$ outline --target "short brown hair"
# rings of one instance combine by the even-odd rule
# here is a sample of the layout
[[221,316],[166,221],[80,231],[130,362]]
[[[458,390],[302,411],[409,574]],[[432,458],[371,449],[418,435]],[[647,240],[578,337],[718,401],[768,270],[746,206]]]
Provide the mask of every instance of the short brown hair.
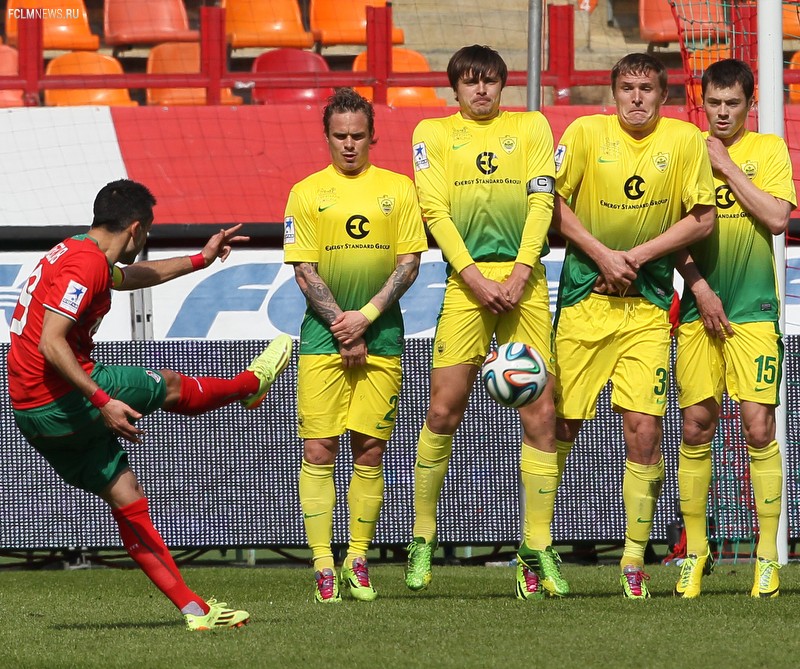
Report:
[[368,131],[371,139],[374,135],[374,110],[371,103],[352,88],[345,87],[336,90],[335,94],[328,98],[327,103],[323,111],[323,123],[325,134],[328,137],[330,129],[330,118],[335,113],[345,113],[349,112],[353,113],[362,112],[366,117],[368,124]]
[[461,47],[451,58],[447,67],[447,73],[451,87],[455,91],[461,78],[470,74],[479,80],[489,77],[498,77],[505,88],[508,74],[508,67],[498,52],[490,47],[475,44],[471,46]]
[[628,75],[643,75],[647,76],[650,72],[655,72],[657,76],[662,91],[666,91],[668,82],[667,71],[663,63],[651,55],[646,53],[633,53],[625,56],[614,65],[611,71],[611,88],[615,91],[617,79],[621,76]]

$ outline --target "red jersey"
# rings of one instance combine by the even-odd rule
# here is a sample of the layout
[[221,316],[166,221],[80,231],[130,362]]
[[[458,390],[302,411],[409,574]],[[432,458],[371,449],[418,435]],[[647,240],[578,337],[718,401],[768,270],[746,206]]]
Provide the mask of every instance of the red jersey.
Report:
[[41,337],[44,313],[47,308],[76,322],[68,333],[67,340],[75,357],[88,374],[93,370],[94,363],[89,356],[94,346],[93,337],[111,305],[112,269],[106,257],[95,242],[85,234],[65,240],[54,247],[43,257],[23,287],[11,321],[10,347],[7,364],[11,404],[16,409],[28,409],[46,405],[71,391],[75,388],[48,363],[38,349]]

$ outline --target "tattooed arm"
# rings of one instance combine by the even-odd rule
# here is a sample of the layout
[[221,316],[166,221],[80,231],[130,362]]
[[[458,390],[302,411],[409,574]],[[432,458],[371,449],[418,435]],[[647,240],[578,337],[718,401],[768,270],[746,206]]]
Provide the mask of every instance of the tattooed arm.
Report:
[[316,263],[303,262],[295,264],[294,268],[296,281],[299,287],[311,306],[329,326],[343,313],[336,301],[329,288],[317,272],[317,267]]
[[397,264],[394,270],[378,293],[359,311],[340,312],[331,324],[331,331],[340,343],[346,346],[361,338],[371,323],[392,304],[399,300],[413,283],[418,274],[421,253],[411,253],[397,256]]

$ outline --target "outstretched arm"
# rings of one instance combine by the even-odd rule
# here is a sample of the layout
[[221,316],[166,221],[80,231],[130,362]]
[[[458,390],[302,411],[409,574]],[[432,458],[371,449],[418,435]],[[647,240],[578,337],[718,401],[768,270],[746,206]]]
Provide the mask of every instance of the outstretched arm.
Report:
[[343,312],[338,315],[331,325],[331,331],[340,343],[347,347],[363,336],[370,324],[375,320],[391,305],[400,299],[414,282],[418,274],[421,253],[411,253],[397,256],[397,264],[394,270],[378,293],[360,310]]
[[134,290],[154,286],[203,268],[210,266],[218,257],[222,263],[229,256],[232,249],[230,244],[249,241],[250,237],[235,235],[243,225],[238,224],[230,228],[221,230],[210,238],[202,250],[193,256],[183,256],[153,261],[143,261],[134,263],[115,273],[114,288],[118,290]]

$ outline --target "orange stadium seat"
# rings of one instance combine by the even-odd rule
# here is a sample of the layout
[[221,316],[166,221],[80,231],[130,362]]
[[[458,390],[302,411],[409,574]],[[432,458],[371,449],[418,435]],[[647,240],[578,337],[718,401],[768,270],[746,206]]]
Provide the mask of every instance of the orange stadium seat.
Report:
[[[310,0],[310,27],[320,46],[326,46],[343,44],[348,45],[366,45],[366,6],[385,6],[385,0],[350,0],[346,3],[336,0]],[[392,27],[392,44],[404,44],[404,34],[401,28]]]
[[[16,50],[12,47],[4,45],[0,45],[0,76],[13,76],[18,75],[18,55]],[[11,107],[23,106],[23,90],[0,89],[0,108]]]
[[166,42],[191,42],[200,40],[199,31],[190,30],[186,9],[182,0],[104,0],[104,43],[116,49],[138,45],[150,45]]
[[688,104],[702,105],[702,88],[700,81],[703,73],[708,66],[717,61],[731,57],[731,50],[729,46],[725,45],[715,45],[697,49],[689,53],[688,66],[688,70],[693,74],[694,82],[687,85],[687,99]]
[[[182,73],[200,73],[200,44],[187,42],[181,43],[170,43],[159,44],[151,49],[147,63],[147,74]],[[165,106],[186,105],[206,105],[206,92],[204,88],[147,88],[147,105],[161,105]],[[221,89],[221,104],[228,105],[240,105],[243,101],[241,97],[233,95],[229,89]]]
[[[328,65],[323,57],[315,53],[298,49],[274,49],[261,54],[254,60],[252,72],[291,72],[304,73],[329,71]],[[290,88],[279,88],[272,86],[261,87],[255,86],[252,95],[253,102],[262,104],[281,103],[318,103],[323,102],[334,93],[334,89],[330,87]]]
[[228,42],[233,49],[253,47],[283,47],[308,48],[314,45],[314,36],[304,28],[299,6],[297,0],[271,0],[267,3],[263,0],[223,0],[222,5],[225,9],[226,32],[228,37]]
[[782,13],[783,35],[784,39],[800,40],[800,4],[795,3],[784,4],[782,8]]
[[17,46],[18,26],[17,13],[8,11],[12,9],[19,10],[41,9],[45,12],[42,21],[43,29],[43,49],[48,50],[87,50],[96,51],[99,46],[99,37],[91,33],[84,0],[8,0],[6,16],[6,36],[10,45]]
[[[800,83],[790,83],[788,87],[789,93],[789,103],[800,103]],[[800,69],[800,51],[794,53],[791,58],[789,64],[789,70],[796,70]]]
[[[389,87],[387,94],[387,104],[394,106],[446,106],[446,101],[438,97],[432,87]],[[397,72],[430,72],[430,66],[424,55],[416,51],[398,47],[392,47],[392,71]],[[358,54],[354,60],[352,67],[353,71],[367,71],[367,51]],[[372,87],[357,87],[358,92],[368,99],[372,101],[373,91]]]
[[[688,45],[718,39],[727,33],[723,4],[704,0],[697,1],[681,3],[681,11],[684,15],[683,20],[683,27],[686,34],[684,38]],[[639,25],[641,39],[651,45],[679,42],[678,26],[673,15],[669,0],[639,0]]]
[[[82,88],[80,89],[46,89],[44,97],[46,106],[77,106],[86,105],[109,106],[135,106],[139,103],[132,101],[128,90],[112,88],[98,89]],[[94,52],[82,51],[76,51],[61,55],[51,60],[46,69],[46,75],[103,74],[124,74],[123,69],[120,64],[115,58]]]

